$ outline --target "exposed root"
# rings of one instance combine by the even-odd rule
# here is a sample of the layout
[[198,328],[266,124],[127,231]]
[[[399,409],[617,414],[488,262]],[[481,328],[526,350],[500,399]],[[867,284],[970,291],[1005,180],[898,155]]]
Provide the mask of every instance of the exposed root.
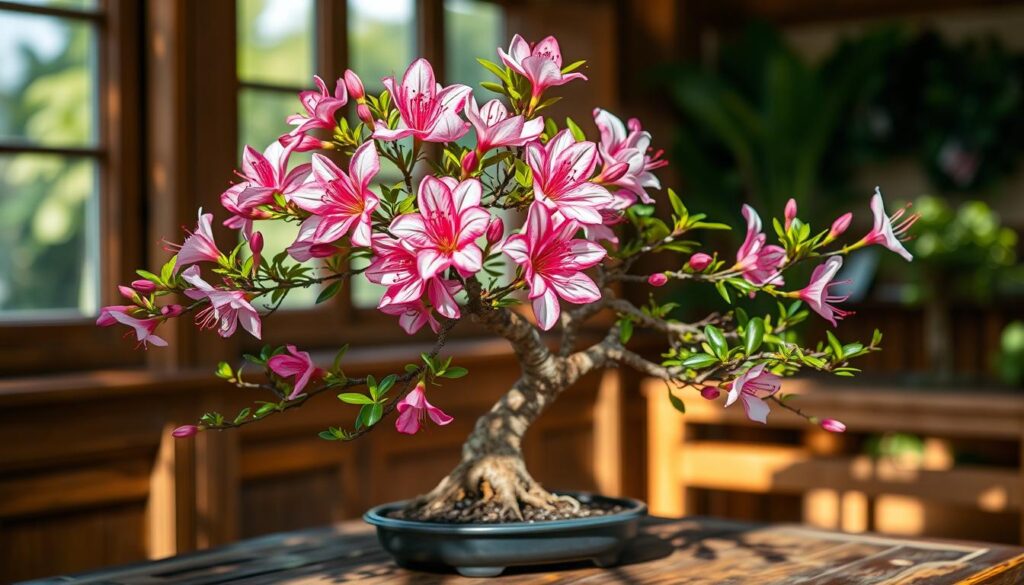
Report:
[[457,467],[430,492],[419,497],[410,503],[409,510],[415,510],[419,518],[428,519],[438,518],[467,498],[472,498],[474,507],[498,503],[500,520],[513,521],[523,521],[522,506],[528,505],[538,509],[553,511],[561,504],[576,512],[580,507],[580,503],[570,496],[551,494],[530,476],[521,458],[515,456],[491,455],[463,462]]

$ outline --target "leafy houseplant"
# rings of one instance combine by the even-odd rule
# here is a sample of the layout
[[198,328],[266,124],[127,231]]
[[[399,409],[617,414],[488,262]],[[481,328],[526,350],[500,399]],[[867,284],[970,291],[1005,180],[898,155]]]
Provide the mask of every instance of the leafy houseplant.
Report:
[[[229,337],[240,328],[259,339],[262,318],[254,303],[267,298],[275,306],[296,287],[324,286],[319,300],[330,298],[347,278],[364,278],[385,287],[378,306],[410,334],[428,325],[438,336],[434,349],[400,372],[360,379],[344,374],[344,350],[329,368],[320,369],[305,352],[293,346],[270,348],[246,359],[265,372],[266,382],[244,381],[241,369],[222,363],[217,375],[241,387],[265,390],[269,400],[229,417],[215,411],[175,430],[175,436],[235,428],[288,411],[328,392],[359,411],[353,428],[325,429],[323,439],[348,441],[372,431],[397,410],[394,426],[399,433],[416,434],[427,420],[445,426],[452,418],[426,398],[430,386],[469,373],[442,353],[448,333],[467,317],[509,342],[521,366],[521,377],[477,424],[463,446],[461,463],[430,492],[411,500],[399,514],[414,521],[445,522],[452,507],[495,510],[498,521],[513,522],[555,510],[570,516],[581,508],[578,500],[543,489],[525,469],[520,446],[525,432],[560,393],[590,371],[623,365],[665,381],[675,407],[684,410],[681,389],[692,388],[705,399],[741,402],[750,418],[765,423],[771,406],[785,409],[837,433],[845,428],[837,420],[817,418],[794,407],[780,391],[781,378],[805,367],[849,377],[851,359],[879,349],[880,335],[865,343],[842,343],[830,333],[827,344],[806,348],[787,341],[787,330],[808,315],[802,303],[834,324],[848,313],[834,306],[843,299],[828,292],[847,252],[875,244],[906,254],[878,193],[872,203],[877,222],[869,234],[843,247],[836,242],[849,225],[849,214],[819,232],[797,218],[795,203],[773,224],[780,245],[769,245],[757,212],[745,205],[746,238],[734,261],[712,251],[698,252],[694,234],[725,227],[689,210],[671,190],[665,192],[673,210],[671,218],[655,218],[652,193],[662,187],[652,171],[666,164],[649,146],[651,137],[635,119],[625,124],[604,109],[593,111],[599,143],[588,141],[581,126],[567,119],[564,128],[540,114],[556,100],[549,90],[586,77],[577,71],[583,61],[564,66],[556,39],[549,37],[532,46],[516,35],[507,51],[498,50],[502,65],[480,60],[497,80],[482,85],[503,97],[480,105],[465,85],[439,86],[426,59],[412,62],[402,79],[386,78],[381,95],[367,95],[358,77],[349,70],[331,92],[321,79],[300,97],[306,111],[287,120],[296,127],[262,152],[246,147],[240,181],[221,196],[230,217],[223,223],[242,232],[242,243],[224,252],[212,238],[212,214],[200,212],[198,225],[158,272],[138,271],[141,278],[120,289],[130,304],[103,308],[99,325],[127,324],[141,345],[166,345],[155,331],[162,322],[191,314],[198,326]],[[671,304],[636,305],[616,294],[620,283],[659,287],[671,279],[714,286],[728,303],[763,294],[780,299],[778,314],[750,316],[741,308],[688,323],[671,319]],[[297,223],[296,241],[284,252],[266,259],[258,226],[265,221]],[[628,348],[633,330],[650,329],[668,338],[663,361],[654,361]],[[675,270],[649,275],[631,270],[640,256],[659,253],[685,254]],[[604,310],[618,316],[597,342],[579,347],[580,327]],[[782,275],[789,267],[806,262],[819,263],[806,287],[786,287]],[[373,185],[383,158],[397,166],[403,178],[398,183]],[[520,228],[506,231],[499,210],[523,211],[526,219]],[[290,153],[315,150],[311,163],[288,168]],[[359,122],[351,124],[337,112],[353,100]],[[493,269],[504,256],[514,262],[515,272],[506,276]],[[473,128],[477,141],[468,148],[455,143]],[[548,331],[560,329],[557,349],[550,349]],[[370,260],[365,268],[351,268],[355,259]]]

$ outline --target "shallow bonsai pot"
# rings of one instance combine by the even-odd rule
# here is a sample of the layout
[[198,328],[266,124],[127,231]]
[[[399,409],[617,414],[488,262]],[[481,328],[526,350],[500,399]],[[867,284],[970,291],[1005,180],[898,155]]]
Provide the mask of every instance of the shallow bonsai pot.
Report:
[[405,501],[388,503],[369,510],[363,517],[366,522],[376,527],[380,544],[400,565],[407,568],[452,567],[463,576],[482,577],[498,576],[509,566],[537,565],[560,562],[589,560],[602,567],[615,565],[629,540],[637,534],[639,522],[646,513],[646,505],[638,500],[613,498],[578,492],[558,492],[576,498],[581,501],[622,507],[624,511],[601,516],[564,520],[491,524],[447,524],[390,518],[388,514],[405,506]]

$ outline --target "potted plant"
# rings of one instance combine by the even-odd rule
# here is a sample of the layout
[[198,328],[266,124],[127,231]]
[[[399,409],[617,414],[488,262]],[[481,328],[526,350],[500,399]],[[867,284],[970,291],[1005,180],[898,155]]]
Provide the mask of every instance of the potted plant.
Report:
[[[842,423],[801,412],[781,391],[781,378],[805,367],[846,377],[857,371],[848,361],[879,348],[880,335],[865,343],[842,343],[830,333],[827,344],[804,348],[792,342],[789,329],[808,315],[802,304],[833,323],[847,315],[830,290],[845,253],[874,244],[905,252],[877,193],[873,201],[875,229],[857,241],[840,247],[838,240],[849,224],[849,213],[817,233],[798,218],[795,204],[786,206],[783,222],[773,222],[780,245],[769,245],[757,212],[745,205],[746,238],[734,259],[700,248],[692,236],[725,227],[689,210],[671,189],[662,195],[672,207],[670,219],[656,218],[653,194],[662,188],[653,171],[666,164],[637,119],[624,123],[607,111],[594,109],[595,142],[570,118],[562,126],[541,114],[558,99],[549,94],[563,83],[586,80],[579,61],[565,66],[554,37],[533,45],[516,35],[498,63],[480,61],[497,79],[482,85],[501,97],[481,104],[466,85],[439,86],[427,60],[414,61],[401,79],[385,78],[382,94],[368,95],[356,74],[348,70],[332,90],[318,77],[316,89],[299,94],[305,111],[287,119],[295,128],[261,152],[246,146],[239,182],[222,194],[226,225],[241,232],[240,244],[224,249],[213,239],[213,214],[200,212],[198,224],[163,267],[120,289],[129,304],[103,308],[98,324],[130,326],[141,346],[166,345],[156,330],[166,320],[188,316],[225,338],[240,331],[261,337],[261,300],[275,305],[298,287],[321,286],[320,301],[330,298],[347,278],[365,278],[384,287],[378,308],[410,334],[428,326],[438,335],[434,349],[400,372],[363,378],[345,376],[343,350],[331,366],[322,368],[296,346],[268,348],[246,360],[262,369],[265,381],[245,381],[240,368],[221,363],[217,375],[241,387],[265,390],[268,400],[232,416],[211,412],[173,432],[179,437],[240,427],[302,405],[324,393],[359,411],[353,428],[332,428],[320,433],[325,440],[354,441],[393,416],[395,436],[416,434],[427,424],[446,425],[452,420],[430,387],[469,373],[442,353],[449,332],[467,318],[510,342],[523,374],[491,410],[483,414],[463,446],[462,462],[427,494],[371,511],[366,518],[379,526],[382,544],[402,562],[439,562],[457,566],[464,574],[494,575],[507,565],[581,558],[613,563],[644,509],[639,502],[551,492],[535,481],[524,465],[520,446],[525,432],[559,394],[589,372],[622,365],[664,380],[676,409],[684,411],[682,389],[692,388],[705,399],[741,403],[750,418],[765,423],[771,407],[788,410],[835,433],[844,431]],[[659,287],[670,281],[710,284],[730,304],[758,294],[778,298],[778,314],[750,316],[740,307],[690,323],[673,320],[674,304],[636,305],[618,294],[622,284]],[[265,258],[259,226],[266,221],[297,224],[295,243],[279,254]],[[662,360],[629,349],[634,330],[649,329],[668,339]],[[662,253],[682,257],[673,271],[641,275],[632,270],[641,256]],[[817,263],[810,283],[786,287],[782,276],[790,266]],[[597,338],[581,343],[586,322],[606,310],[617,317]],[[383,158],[401,172],[400,182],[376,184]],[[521,211],[521,225],[507,230],[498,211]],[[311,163],[288,167],[290,154],[314,150]],[[339,116],[340,108],[354,100],[358,123]],[[496,269],[504,257],[514,268],[506,275]],[[471,133],[476,138],[467,147],[458,141]]]

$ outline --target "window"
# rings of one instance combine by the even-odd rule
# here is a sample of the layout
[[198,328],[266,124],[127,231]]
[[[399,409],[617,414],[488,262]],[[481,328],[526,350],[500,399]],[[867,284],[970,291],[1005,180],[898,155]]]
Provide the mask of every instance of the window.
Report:
[[100,165],[105,153],[98,130],[99,94],[98,25],[101,17],[91,0],[6,3],[0,9],[0,164],[0,318],[5,320],[48,319],[94,315],[99,305],[100,243]]

